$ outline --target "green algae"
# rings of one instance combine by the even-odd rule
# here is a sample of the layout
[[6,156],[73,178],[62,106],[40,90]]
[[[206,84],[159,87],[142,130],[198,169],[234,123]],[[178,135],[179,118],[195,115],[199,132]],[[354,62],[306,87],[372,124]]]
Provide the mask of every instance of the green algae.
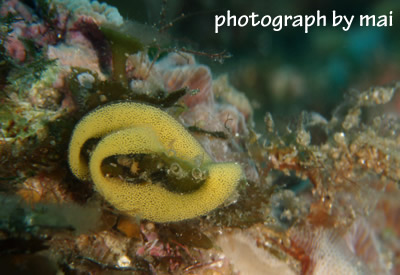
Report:
[[[86,112],[109,102],[124,100],[130,100],[138,102],[146,103],[160,107],[165,108],[171,107],[177,103],[182,97],[190,91],[190,90],[185,87],[169,93],[163,90],[154,91],[151,95],[144,94],[130,89],[120,81],[116,81],[112,79],[101,81],[96,73],[86,69],[74,67],[69,75],[66,79],[69,88],[80,107],[80,110]],[[78,79],[78,76],[84,73],[90,74],[94,80],[90,88],[84,88]]]
[[126,62],[128,56],[144,50],[144,46],[139,39],[105,26],[101,26],[100,29],[110,43],[112,53],[113,71],[113,78],[115,81],[119,81],[125,85],[123,86],[127,86],[126,67]]
[[213,137],[223,139],[227,140],[226,139],[228,138],[227,134],[221,131],[208,131],[201,128],[197,126],[190,126],[186,128],[190,131],[190,132],[200,134],[204,134]]
[[103,174],[108,177],[121,178],[125,181],[131,184],[140,184],[145,183],[160,184],[169,191],[181,194],[188,193],[195,191],[203,185],[207,177],[207,172],[205,168],[201,166],[197,166],[178,158],[161,153],[163,154],[146,154],[124,155],[120,155],[106,158],[103,162],[101,167]]

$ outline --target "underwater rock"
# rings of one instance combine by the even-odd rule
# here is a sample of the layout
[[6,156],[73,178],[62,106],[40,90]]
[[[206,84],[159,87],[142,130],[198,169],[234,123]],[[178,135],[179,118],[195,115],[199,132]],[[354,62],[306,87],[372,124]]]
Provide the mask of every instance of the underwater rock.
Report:
[[9,38],[8,38],[5,46],[10,56],[14,59],[20,62],[22,62],[25,60],[26,56],[25,48],[22,42],[14,36],[10,34]]
[[73,11],[72,16],[76,17],[85,16],[93,18],[96,22],[103,23],[113,24],[119,26],[123,24],[124,20],[115,7],[110,6],[105,3],[101,3],[97,1],[81,0],[64,1],[62,0],[53,0],[54,4],[57,5],[57,8],[62,10],[64,8],[69,11]]
[[201,104],[213,104],[213,100],[214,100],[211,88],[211,72],[205,66],[193,65],[185,65],[163,71],[162,70],[162,74],[167,91],[172,91],[177,90],[184,87],[187,87],[191,90],[193,90],[192,94],[188,94],[183,98],[184,102],[189,108]]
[[352,253],[345,243],[344,239],[329,230],[316,229],[308,228],[306,232],[301,229],[295,229],[293,228],[290,235],[291,247],[295,247],[303,249],[303,253],[309,257],[309,261],[302,261],[302,270],[304,273],[317,274],[369,274],[368,268],[361,262],[357,259],[356,255]]
[[[302,112],[288,123],[267,113],[260,134],[253,129],[253,106],[244,94],[236,89],[226,75],[218,76],[207,66],[196,61],[196,52],[171,48],[172,39],[162,35],[153,27],[123,19],[115,8],[96,1],[81,0],[27,1],[10,0],[1,2],[0,13],[2,20],[0,29],[2,66],[0,105],[0,187],[3,210],[0,221],[0,242],[12,240],[22,242],[19,253],[30,254],[29,247],[49,256],[59,272],[173,274],[229,274],[234,273],[321,274],[337,273],[350,274],[395,274],[399,272],[400,239],[399,210],[400,150],[399,83],[350,93],[329,120],[316,113]],[[279,99],[290,95],[293,99],[308,92],[302,74],[287,67],[278,67],[273,83],[266,83],[270,72],[251,67],[240,76],[251,85],[274,86]],[[81,180],[76,179],[68,169],[67,158],[68,144],[78,121],[108,108],[133,104],[135,108],[121,108],[122,113],[94,117],[95,122],[76,127],[82,140],[73,138],[71,169]],[[204,199],[195,197],[208,180],[214,189]],[[139,191],[155,190],[162,195],[147,202]],[[134,121],[135,127],[121,122],[117,130],[108,128],[118,122]],[[227,183],[227,190],[221,193],[221,183]],[[139,201],[151,206],[144,211]],[[211,198],[222,197],[216,204]],[[12,253],[12,245],[4,251]],[[174,204],[175,199],[186,204]],[[117,139],[117,144],[107,146]]]
[[248,232],[232,231],[234,232],[225,232],[218,238],[217,243],[222,249],[229,260],[234,267],[234,272],[242,274],[248,274],[261,275],[268,271],[268,274],[275,275],[290,275],[297,274],[287,262],[278,258],[259,244],[260,241]]
[[142,94],[146,94],[150,96],[155,96],[155,93],[160,91],[164,89],[164,84],[163,79],[161,75],[160,70],[158,65],[153,65],[148,56],[144,52],[140,52],[134,55],[130,55],[127,59],[126,64],[127,76],[130,81],[130,89],[138,93]]
[[245,94],[235,89],[229,82],[227,75],[222,75],[213,81],[213,90],[215,95],[217,99],[221,98],[225,101],[231,105],[235,106],[243,115],[246,121],[250,122],[252,118],[253,113],[253,109],[250,103]]

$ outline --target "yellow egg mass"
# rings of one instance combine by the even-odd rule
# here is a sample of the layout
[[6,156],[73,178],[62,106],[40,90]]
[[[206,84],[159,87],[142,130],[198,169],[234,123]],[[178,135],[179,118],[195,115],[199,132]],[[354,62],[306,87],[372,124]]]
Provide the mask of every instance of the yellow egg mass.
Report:
[[[81,180],[92,180],[100,193],[116,208],[131,215],[157,222],[170,222],[193,218],[205,214],[219,206],[233,193],[239,181],[245,177],[239,164],[233,163],[215,163],[193,136],[179,123],[164,111],[149,105],[131,102],[118,102],[97,108],[84,117],[75,127],[69,146],[69,163],[72,172]],[[143,182],[132,183],[121,177],[111,177],[102,171],[102,166],[107,158],[117,156],[139,156],[141,160],[150,155],[143,169],[135,163]],[[87,141],[92,139],[100,139],[86,158],[83,149]],[[148,174],[161,175],[164,185],[148,179]]]

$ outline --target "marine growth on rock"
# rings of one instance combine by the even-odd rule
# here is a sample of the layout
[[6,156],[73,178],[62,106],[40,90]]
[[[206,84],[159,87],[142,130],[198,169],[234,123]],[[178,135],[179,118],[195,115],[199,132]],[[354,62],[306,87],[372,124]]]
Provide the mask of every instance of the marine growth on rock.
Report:
[[[235,70],[226,71],[203,63],[228,57],[223,50],[220,54],[183,46],[168,34],[165,6],[160,6],[161,22],[166,23],[158,28],[123,18],[117,9],[106,4],[87,0],[52,0],[30,1],[6,0],[0,3],[0,251],[2,267],[8,272],[28,270],[32,273],[169,274],[398,274],[400,270],[400,239],[399,209],[400,155],[399,82],[349,92],[328,118],[316,112],[299,110],[295,118],[281,118],[272,111],[259,116],[262,95],[250,101],[247,96],[253,88],[269,83],[282,101],[289,96],[295,101],[299,93],[306,93],[307,83],[300,72],[282,66],[271,72],[231,57]],[[242,92],[233,83],[241,82],[249,91]],[[317,76],[316,86],[322,85],[323,77]]]

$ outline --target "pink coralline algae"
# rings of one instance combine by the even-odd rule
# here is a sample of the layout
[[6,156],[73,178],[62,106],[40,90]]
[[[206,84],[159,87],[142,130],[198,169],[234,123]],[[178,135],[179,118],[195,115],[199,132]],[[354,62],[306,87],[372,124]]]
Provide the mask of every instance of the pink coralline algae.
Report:
[[23,62],[25,60],[26,56],[25,48],[22,42],[15,37],[15,35],[10,35],[9,39],[7,41],[6,46],[7,50],[11,57],[19,61],[19,62]]
[[[239,106],[217,103],[216,100],[214,90],[220,88],[221,84],[213,81],[210,70],[205,66],[196,64],[193,56],[185,55],[172,54],[156,65],[160,70],[165,86],[168,91],[173,91],[183,87],[187,87],[193,91],[195,95],[189,94],[183,97],[183,101],[189,109],[183,113],[181,117],[184,123],[188,125],[194,125],[208,131],[219,132],[225,132],[234,137],[236,135],[247,135],[246,117],[250,115],[241,111]],[[220,93],[230,93],[229,87],[221,87],[224,91]],[[226,155],[222,151],[214,154],[220,156]],[[236,94],[239,99],[241,94]],[[244,102],[248,102],[245,97]],[[210,152],[216,152],[211,149]]]

